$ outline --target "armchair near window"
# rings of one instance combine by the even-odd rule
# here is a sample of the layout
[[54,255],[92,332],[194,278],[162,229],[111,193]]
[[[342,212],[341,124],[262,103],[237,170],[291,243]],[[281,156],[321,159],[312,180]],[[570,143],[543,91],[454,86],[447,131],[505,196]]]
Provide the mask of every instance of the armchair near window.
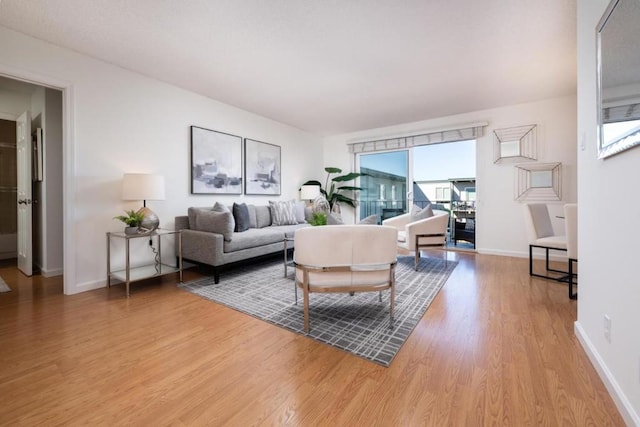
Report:
[[433,216],[424,219],[414,220],[414,216],[410,213],[405,214],[384,220],[381,224],[394,227],[398,230],[398,246],[415,253],[414,267],[417,271],[421,249],[432,247],[440,247],[444,248],[446,244],[447,229],[449,221],[449,212],[441,210],[433,209]]

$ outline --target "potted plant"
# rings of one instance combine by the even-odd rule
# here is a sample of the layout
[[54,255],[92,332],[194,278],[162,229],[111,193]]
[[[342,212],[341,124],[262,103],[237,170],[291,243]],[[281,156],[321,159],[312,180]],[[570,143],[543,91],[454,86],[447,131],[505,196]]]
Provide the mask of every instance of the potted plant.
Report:
[[330,180],[331,174],[339,174],[343,172],[340,168],[332,167],[326,167],[327,176],[325,182],[325,188],[323,188],[321,183],[316,180],[311,180],[304,183],[303,185],[316,185],[320,187],[320,191],[329,203],[330,212],[333,212],[335,205],[339,205],[339,203],[344,203],[354,208],[356,208],[357,200],[351,197],[352,192],[362,190],[361,187],[354,186],[338,185],[341,183],[351,181],[358,177],[367,175],[366,174],[354,172],[343,175],[334,176]]
[[138,233],[138,229],[142,222],[144,218],[144,214],[140,211],[128,210],[130,211],[125,211],[126,215],[120,215],[113,218],[113,219],[117,219],[123,222],[128,226],[124,229],[125,234],[134,234]]
[[327,225],[327,216],[325,213],[321,212],[315,212],[317,213],[313,213],[313,217],[309,223],[310,225],[315,226]]

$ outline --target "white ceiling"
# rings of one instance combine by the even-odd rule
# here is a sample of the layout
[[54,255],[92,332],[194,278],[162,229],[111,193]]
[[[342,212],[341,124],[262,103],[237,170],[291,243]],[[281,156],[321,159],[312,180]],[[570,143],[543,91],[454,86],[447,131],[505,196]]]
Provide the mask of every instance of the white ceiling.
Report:
[[391,125],[576,93],[576,0],[189,0],[0,0],[0,25],[103,60],[207,96],[223,102],[322,136]]

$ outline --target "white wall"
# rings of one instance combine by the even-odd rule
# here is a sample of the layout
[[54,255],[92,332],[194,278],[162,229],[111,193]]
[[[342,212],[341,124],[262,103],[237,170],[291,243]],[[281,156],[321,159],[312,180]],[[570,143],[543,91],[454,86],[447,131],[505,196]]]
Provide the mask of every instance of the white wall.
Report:
[[555,214],[561,214],[563,203],[576,201],[576,97],[568,96],[539,102],[516,105],[383,128],[369,130],[325,138],[325,163],[329,166],[335,166],[351,170],[354,156],[349,154],[346,144],[350,142],[373,140],[396,136],[418,134],[449,126],[484,121],[489,123],[482,137],[477,140],[476,148],[477,158],[477,206],[476,245],[478,252],[517,256],[528,256],[528,245],[524,229],[524,218],[522,204],[514,200],[514,165],[493,164],[493,130],[523,125],[537,124],[538,162],[563,162],[562,201],[553,203],[550,207],[555,227],[563,231],[562,219],[555,219]]
[[[634,222],[640,210],[640,201],[630,195],[629,190],[638,174],[640,162],[640,148],[635,148],[604,160],[597,160],[596,141],[596,72],[595,31],[598,22],[610,0],[578,1],[577,37],[578,43],[578,138],[584,141],[585,150],[578,150],[579,250],[579,288],[577,334],[600,373],[629,425],[640,425],[640,282],[637,265],[638,243],[640,239],[640,229],[622,224]],[[611,317],[611,343],[605,339],[603,331],[604,314]]]
[[[73,217],[65,220],[71,229],[65,231],[65,236],[71,236],[67,250],[73,255],[75,282],[65,284],[67,294],[104,286],[106,274],[105,232],[122,230],[123,224],[111,218],[126,208],[136,208],[140,203],[126,203],[121,200],[121,179],[124,172],[148,172],[164,174],[166,182],[166,200],[150,202],[149,206],[160,216],[161,227],[172,228],[174,216],[185,214],[189,206],[213,204],[217,199],[229,204],[238,199],[254,203],[265,203],[272,197],[258,196],[199,196],[189,194],[189,126],[196,125],[280,145],[282,149],[283,186],[281,199],[297,198],[297,188],[305,181],[322,173],[321,165],[317,160],[323,155],[319,137],[181,89],[0,27],[0,72],[16,75],[35,76],[68,83],[72,88],[66,90],[65,96],[72,96],[73,111],[66,111],[71,115],[72,129],[65,129],[65,149],[75,148],[71,165],[65,164],[65,186],[70,183],[75,193],[65,195],[73,206]],[[70,168],[76,174],[68,178]]]

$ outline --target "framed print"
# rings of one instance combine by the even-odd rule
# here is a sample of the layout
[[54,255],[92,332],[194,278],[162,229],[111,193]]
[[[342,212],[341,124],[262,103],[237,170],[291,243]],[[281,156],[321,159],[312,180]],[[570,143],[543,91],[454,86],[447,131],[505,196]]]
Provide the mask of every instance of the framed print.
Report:
[[228,134],[191,125],[191,194],[242,194],[242,137]]
[[281,147],[279,146],[245,138],[245,194],[252,195],[281,195]]

